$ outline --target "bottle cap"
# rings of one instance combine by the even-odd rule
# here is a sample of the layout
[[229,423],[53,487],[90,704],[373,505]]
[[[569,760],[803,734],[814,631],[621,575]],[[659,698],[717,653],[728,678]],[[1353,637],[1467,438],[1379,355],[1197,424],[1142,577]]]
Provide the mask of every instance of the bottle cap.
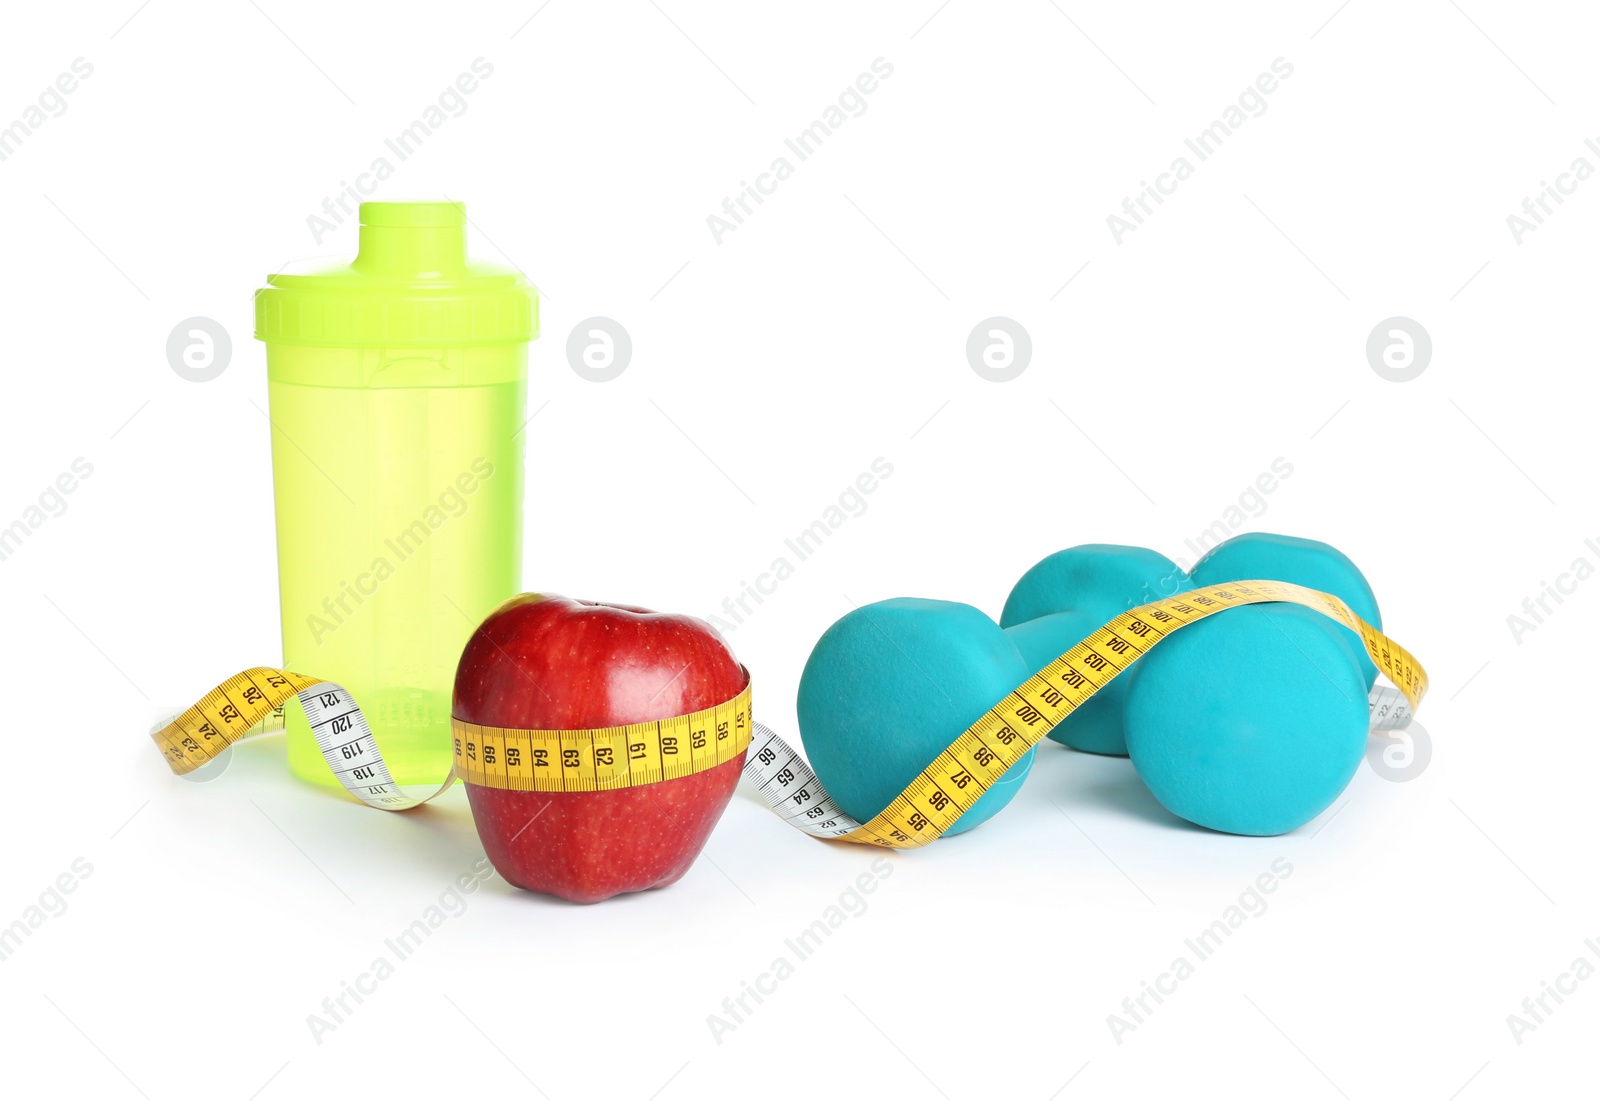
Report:
[[256,338],[267,342],[315,346],[414,345],[432,346],[526,342],[538,336],[538,294],[521,273],[509,267],[466,258],[466,217],[463,204],[445,201],[360,203],[359,253],[348,265],[319,261],[271,275],[256,296]]

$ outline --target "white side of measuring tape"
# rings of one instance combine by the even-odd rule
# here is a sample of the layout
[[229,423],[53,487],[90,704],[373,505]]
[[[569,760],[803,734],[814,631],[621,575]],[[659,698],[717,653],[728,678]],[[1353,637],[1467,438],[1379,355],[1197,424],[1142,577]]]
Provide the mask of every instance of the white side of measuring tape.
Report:
[[437,790],[421,798],[405,794],[395,783],[362,712],[348,691],[333,682],[320,682],[297,694],[318,747],[332,772],[349,793],[368,805],[379,809],[397,811],[409,809],[428,801],[451,786],[455,779],[453,769]]
[[1379,731],[1403,729],[1413,721],[1413,713],[1409,703],[1399,689],[1389,685],[1375,684],[1369,695],[1369,729]]
[[800,755],[769,728],[758,721],[753,723],[753,736],[742,772],[758,791],[774,812],[791,826],[818,838],[834,838],[860,829],[861,823],[843,811],[824,789],[813,771]]

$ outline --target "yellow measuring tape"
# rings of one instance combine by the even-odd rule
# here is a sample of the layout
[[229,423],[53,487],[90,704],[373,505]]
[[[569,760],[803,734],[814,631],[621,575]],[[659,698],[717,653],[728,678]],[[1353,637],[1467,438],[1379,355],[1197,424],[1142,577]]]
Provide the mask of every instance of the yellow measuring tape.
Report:
[[320,683],[317,678],[266,667],[256,667],[239,673],[220,684],[196,703],[151,735],[175,774],[182,775],[192,772],[213,760],[234,742],[249,734],[265,728],[262,724],[290,698]]
[[896,848],[916,848],[936,840],[1002,776],[1062,720],[1168,634],[1233,606],[1286,601],[1318,611],[1357,632],[1376,666],[1397,686],[1414,712],[1427,690],[1427,674],[1410,653],[1360,618],[1339,597],[1284,582],[1246,581],[1193,590],[1137,607],[1114,618],[1036,674],[980,718],[929,765],[880,813],[864,824],[849,816],[829,797],[806,762],[778,736],[760,724],[744,771],[771,807],[794,826],[814,836]]
[[466,782],[508,790],[549,792],[613,790],[683,777],[743,757],[752,739],[751,686],[747,684],[736,698],[689,715],[610,728],[569,731],[519,729],[485,726],[453,718],[455,774]]
[[[455,767],[439,792],[459,778],[483,786],[538,792],[604,791],[674,780],[745,756],[743,771],[779,816],[811,836],[898,848],[917,848],[938,838],[1010,768],[1072,712],[1169,633],[1231,607],[1274,602],[1292,602],[1319,612],[1357,632],[1372,660],[1405,699],[1375,688],[1372,709],[1386,727],[1402,726],[1419,705],[1428,687],[1426,672],[1409,652],[1356,615],[1342,600],[1330,594],[1284,582],[1246,581],[1197,589],[1131,609],[1107,623],[1032,677],[975,722],[929,765],[880,814],[862,824],[834,803],[803,758],[780,737],[752,719],[750,682],[734,699],[689,715],[617,727],[570,731],[491,727],[453,719]],[[212,760],[235,741],[262,730],[291,697],[298,697],[328,766],[352,795],[382,810],[407,810],[438,794],[414,797],[395,786],[359,706],[338,684],[283,670],[260,667],[237,673],[152,735],[175,774],[188,773]]]
[[587,730],[535,730],[488,727],[452,718],[455,768],[438,791],[420,799],[397,789],[366,720],[352,696],[339,685],[285,670],[257,666],[229,678],[152,735],[174,772],[181,775],[204,766],[237,740],[270,728],[269,722],[289,699],[298,696],[325,762],[351,795],[380,809],[403,810],[427,801],[459,778],[482,786],[545,792],[614,790],[686,776],[744,756],[752,736],[751,681],[732,699],[692,714],[635,724]]

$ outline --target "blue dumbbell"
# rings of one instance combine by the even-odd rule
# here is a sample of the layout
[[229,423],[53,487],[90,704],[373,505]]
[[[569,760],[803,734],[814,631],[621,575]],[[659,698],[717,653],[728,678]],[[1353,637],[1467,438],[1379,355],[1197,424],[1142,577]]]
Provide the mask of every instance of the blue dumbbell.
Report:
[[[961,603],[899,597],[862,606],[845,615],[822,635],[808,659],[799,684],[797,711],[805,754],[824,787],[844,811],[864,823],[880,813],[912,780],[974,722],[1030,676],[1032,671],[1006,633],[978,609]],[[1031,750],[945,832],[948,836],[974,828],[1000,810],[1015,794],[1031,768],[1035,754]]]
[[1367,687],[1354,653],[1322,614],[1290,603],[1235,607],[1186,626],[1163,639],[1129,669],[1124,721],[1128,749],[1136,771],[1164,807],[1181,818],[1218,831],[1249,835],[1279,835],[1308,822],[1333,802],[1351,780],[1366,750],[1368,722]]

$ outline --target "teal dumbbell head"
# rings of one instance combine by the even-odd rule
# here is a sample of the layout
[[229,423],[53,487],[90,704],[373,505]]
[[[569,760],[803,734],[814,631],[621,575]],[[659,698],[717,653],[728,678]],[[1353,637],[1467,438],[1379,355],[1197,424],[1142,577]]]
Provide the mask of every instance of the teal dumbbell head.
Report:
[[1046,615],[1068,611],[1082,611],[1097,617],[1100,624],[1133,607],[1189,589],[1189,576],[1170,559],[1148,548],[1105,544],[1087,544],[1053,553],[1030,568],[1010,591],[1001,616],[1001,627],[1008,627]]
[[[1171,560],[1151,549],[1090,543],[1051,554],[1027,571],[1012,589],[1000,620],[1034,673],[1085,638],[1097,628],[1130,608],[1190,589],[1190,577]],[[1127,685],[1126,674],[1112,681],[1051,732],[1050,739],[1080,750],[1109,755],[1127,755],[1122,714]]]
[[1162,805],[1181,818],[1218,831],[1259,836],[1284,834],[1315,818],[1344,790],[1364,756],[1368,731],[1367,684],[1352,652],[1321,614],[1289,603],[1235,607],[1172,633],[1136,662],[1129,672],[1124,721],[1128,750],[1136,771]]
[[[1245,533],[1223,542],[1207,553],[1191,571],[1195,584],[1201,586],[1248,580],[1275,580],[1296,584],[1338,596],[1360,617],[1381,631],[1382,621],[1375,595],[1362,573],[1348,557],[1331,545],[1314,540],[1268,533]],[[1347,644],[1363,674],[1367,690],[1371,688],[1378,673],[1357,634],[1325,617],[1319,617],[1321,624]]]
[[[845,615],[822,635],[809,657],[799,684],[797,711],[805,754],[824,787],[844,811],[864,823],[879,814],[912,780],[974,722],[1027,679],[1033,671],[1006,633],[981,611],[963,603],[899,597],[862,606]],[[975,827],[999,811],[1013,797],[1032,766],[1034,754],[1031,750],[945,832],[950,836]]]

